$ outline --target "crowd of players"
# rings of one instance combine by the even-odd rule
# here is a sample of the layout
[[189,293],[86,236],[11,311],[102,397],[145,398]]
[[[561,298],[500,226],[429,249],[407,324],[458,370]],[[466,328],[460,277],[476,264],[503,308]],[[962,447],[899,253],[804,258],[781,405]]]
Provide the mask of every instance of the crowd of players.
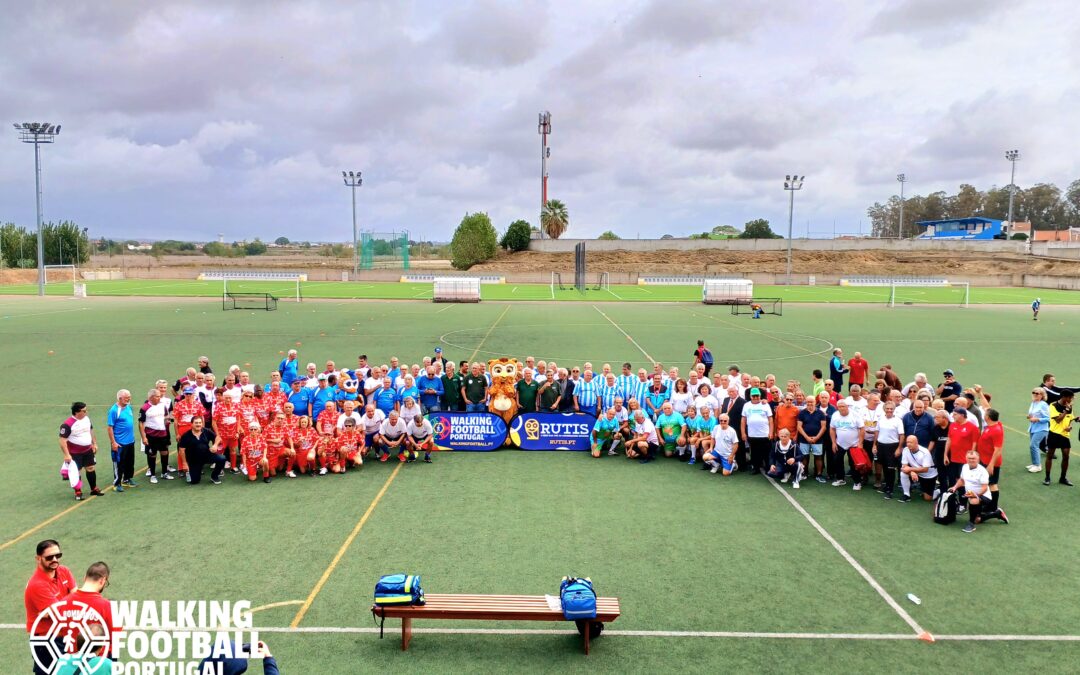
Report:
[[[805,480],[862,490],[868,484],[891,500],[899,482],[901,502],[911,501],[914,489],[928,502],[944,491],[960,491],[972,512],[969,528],[989,518],[1009,522],[998,501],[1005,432],[989,395],[978,385],[964,389],[949,368],[935,387],[919,372],[906,385],[889,364],[873,371],[859,352],[846,361],[838,348],[828,363],[828,377],[815,369],[807,386],[791,378],[781,388],[775,376],[744,373],[737,365],[713,374],[712,354],[700,340],[687,374],[654,363],[651,371],[624,363],[617,373],[609,364],[565,368],[526,356],[514,393],[519,410],[587,413],[596,416],[591,439],[593,457],[622,454],[645,464],[664,455],[725,475],[762,472],[797,490]],[[342,369],[329,360],[322,371],[312,362],[300,373],[297,353],[291,349],[265,384],[254,384],[248,373],[233,365],[220,384],[205,357],[172,384],[160,379],[135,411],[129,391],[121,390],[106,418],[117,492],[132,485],[136,441],[146,455],[150,483],[177,478],[197,485],[208,465],[212,483],[219,484],[225,471],[268,482],[277,475],[344,473],[367,460],[432,461],[433,428],[423,415],[438,410],[486,411],[491,380],[484,363],[450,362],[438,350],[411,368],[392,358],[389,365],[371,365],[363,354],[354,368]],[[1030,415],[1032,472],[1042,471],[1044,454],[1047,486],[1056,452],[1062,451],[1060,483],[1066,485],[1074,389],[1058,388],[1049,374],[1034,392]],[[79,469],[85,469],[92,494],[100,494],[94,475],[96,440],[84,403],[76,403],[60,431],[65,473],[78,499],[83,498]],[[169,466],[172,437],[176,438],[176,471]]]

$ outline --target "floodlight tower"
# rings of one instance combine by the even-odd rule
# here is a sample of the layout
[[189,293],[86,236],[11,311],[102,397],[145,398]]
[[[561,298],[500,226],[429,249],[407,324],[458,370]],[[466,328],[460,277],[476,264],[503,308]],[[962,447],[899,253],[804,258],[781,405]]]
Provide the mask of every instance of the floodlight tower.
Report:
[[900,206],[898,228],[898,240],[902,238],[903,219],[904,207],[904,190],[906,179],[906,174],[902,173],[897,174],[897,180],[900,184]]
[[41,177],[40,164],[40,144],[53,143],[61,128],[60,125],[53,125],[49,123],[26,122],[14,125],[22,142],[34,144],[35,156],[36,215],[37,219],[37,251],[38,285],[39,296],[45,296],[45,282],[42,207]]
[[539,224],[540,239],[543,239],[543,211],[548,200],[547,195],[547,185],[548,179],[547,160],[550,156],[550,149],[547,144],[547,138],[551,131],[551,114],[547,111],[539,112],[538,132],[541,136],[541,212]]
[[[1014,149],[1005,152],[1005,157],[1011,164],[1011,175],[1009,189],[1008,224],[1010,231],[1013,225],[1014,212],[1015,182],[1015,167],[1016,163],[1020,158],[1020,154],[1018,150]],[[1029,241],[1034,233],[1032,230],[1029,235]]]
[[791,286],[792,262],[792,240],[793,210],[794,196],[795,192],[802,189],[805,176],[793,175],[785,176],[784,189],[790,193],[789,212],[789,220],[788,237],[786,275],[787,278],[786,285]]
[[356,188],[362,185],[362,181],[361,172],[346,171],[342,171],[343,180],[345,185],[351,188],[352,196],[352,228],[354,251],[354,281],[358,275],[359,265],[359,253],[356,208]]

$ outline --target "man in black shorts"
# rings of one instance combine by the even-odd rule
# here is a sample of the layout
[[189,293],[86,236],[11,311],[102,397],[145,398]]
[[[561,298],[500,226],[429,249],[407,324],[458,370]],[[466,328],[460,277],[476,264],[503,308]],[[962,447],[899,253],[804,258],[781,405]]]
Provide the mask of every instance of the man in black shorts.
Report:
[[1074,417],[1072,407],[1074,397],[1072,391],[1064,391],[1058,400],[1050,405],[1050,427],[1046,442],[1045,473],[1044,485],[1049,486],[1051,481],[1052,464],[1058,449],[1062,455],[1059,483],[1068,486],[1073,486],[1067,477],[1071,447],[1069,435]]
[[203,467],[207,464],[212,464],[211,482],[216,485],[221,484],[221,478],[227,458],[218,452],[218,445],[216,435],[212,430],[205,428],[205,419],[201,416],[195,416],[192,420],[192,427],[178,439],[178,448],[184,449],[189,467],[190,484],[195,485],[200,484]]

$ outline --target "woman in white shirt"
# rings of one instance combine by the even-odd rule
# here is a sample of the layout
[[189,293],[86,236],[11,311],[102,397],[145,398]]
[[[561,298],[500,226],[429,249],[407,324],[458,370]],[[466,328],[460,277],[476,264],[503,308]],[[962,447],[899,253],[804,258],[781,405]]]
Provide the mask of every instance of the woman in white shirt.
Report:
[[701,383],[698,389],[698,394],[694,400],[694,407],[697,408],[699,415],[703,407],[707,407],[711,408],[713,413],[718,412],[719,407],[719,403],[716,398],[712,395],[710,386],[706,383]]
[[903,420],[895,414],[896,407],[891,401],[884,404],[884,416],[876,419],[877,431],[872,449],[873,455],[882,468],[884,483],[884,499],[891,500],[895,486],[896,469],[901,452],[900,443],[904,433]]
[[670,400],[674,411],[684,415],[693,403],[694,395],[688,389],[686,381],[680,378],[675,381],[674,390],[671,395]]

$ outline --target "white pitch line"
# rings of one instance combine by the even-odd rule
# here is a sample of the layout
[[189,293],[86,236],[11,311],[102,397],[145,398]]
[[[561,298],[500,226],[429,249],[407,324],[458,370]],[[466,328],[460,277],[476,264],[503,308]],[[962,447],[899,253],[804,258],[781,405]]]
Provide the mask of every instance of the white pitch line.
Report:
[[78,307],[80,308],[75,308],[42,312],[22,314],[5,315],[1,319],[9,319],[30,317],[47,315],[70,312],[83,311],[90,311],[91,308],[87,307]]
[[653,359],[649,353],[644,350],[639,343],[635,340],[613,320],[595,305],[592,305],[593,309],[599,313],[628,339],[633,345],[639,349],[649,362],[656,363],[655,359]]
[[853,556],[807,512],[805,508],[777,483],[770,477],[766,476],[770,482],[784,497],[834,548],[912,629],[917,638],[929,637],[929,633],[901,606]]
[[441,309],[436,311],[435,313],[441,313],[453,307],[455,305],[453,304],[448,304],[447,306]]
[[[662,637],[759,639],[840,640],[906,641],[918,640],[918,636],[908,633],[852,633],[697,631],[604,630],[604,636],[631,637]],[[484,635],[577,635],[579,631],[563,629],[496,629],[474,628],[414,628],[413,633]],[[934,635],[936,641],[986,641],[1080,642],[1080,635],[949,635]],[[254,629],[263,633],[298,634],[379,634],[379,627],[272,627],[258,626]],[[25,630],[25,624],[0,624],[0,630]]]

